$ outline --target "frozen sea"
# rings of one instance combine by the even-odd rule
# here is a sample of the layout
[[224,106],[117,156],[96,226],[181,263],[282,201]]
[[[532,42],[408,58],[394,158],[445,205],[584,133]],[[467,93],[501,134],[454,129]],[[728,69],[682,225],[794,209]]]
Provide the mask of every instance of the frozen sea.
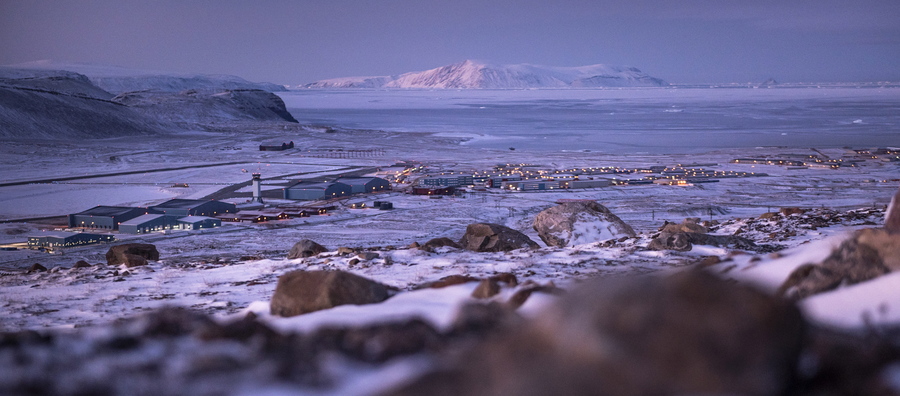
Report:
[[431,132],[445,136],[470,138],[465,144],[475,147],[551,151],[574,150],[619,153],[681,154],[729,148],[770,146],[791,147],[869,147],[900,146],[900,88],[811,87],[807,88],[658,88],[501,90],[373,90],[369,89],[297,90],[279,93],[294,116],[302,123],[357,129],[375,129],[396,132]]

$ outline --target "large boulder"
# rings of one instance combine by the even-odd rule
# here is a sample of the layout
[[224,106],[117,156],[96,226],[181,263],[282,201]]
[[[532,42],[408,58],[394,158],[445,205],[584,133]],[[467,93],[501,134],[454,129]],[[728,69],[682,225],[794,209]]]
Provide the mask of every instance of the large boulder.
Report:
[[548,246],[563,247],[620,238],[624,236],[634,237],[636,235],[632,227],[625,223],[603,206],[595,202],[568,202],[543,210],[534,218],[533,227],[540,237]]
[[691,271],[668,277],[638,277],[594,280],[583,284],[550,306],[529,322],[504,336],[483,341],[445,364],[446,368],[426,375],[392,395],[437,394],[521,395],[784,395],[793,384],[801,350],[805,325],[799,310],[792,304],[747,287],[733,284],[700,271]]
[[288,254],[287,259],[305,258],[314,256],[327,251],[326,248],[311,240],[307,239],[303,239],[293,245]]
[[159,260],[159,253],[155,245],[139,243],[129,243],[110,247],[106,255],[107,265],[116,265],[125,264],[129,267],[138,266],[147,264],[148,260]]
[[391,289],[387,286],[351,273],[342,271],[305,271],[300,270],[287,273],[280,277],[270,304],[271,314],[287,317],[294,316],[347,304],[361,305],[381,302],[387,299],[391,294]]
[[459,243],[462,248],[478,252],[490,252],[509,251],[522,248],[538,248],[539,246],[527,236],[518,231],[502,225],[490,223],[475,223],[467,226],[466,231]]
[[801,299],[816,294],[829,291],[844,285],[851,285],[870,280],[900,269],[900,233],[891,233],[884,229],[863,229],[855,233],[836,248],[832,252],[822,263],[803,265],[794,270],[780,287],[777,294],[795,299]]
[[668,232],[664,232],[649,242],[648,249],[653,250],[663,250],[686,251],[690,251],[692,248],[692,243],[687,233],[683,232],[670,233]]
[[838,288],[842,285],[850,285],[870,280],[891,272],[900,270],[900,189],[892,199],[885,216],[884,228],[863,229],[856,232],[838,246],[821,264],[806,264],[795,269],[780,287],[777,293],[782,296],[799,299]]

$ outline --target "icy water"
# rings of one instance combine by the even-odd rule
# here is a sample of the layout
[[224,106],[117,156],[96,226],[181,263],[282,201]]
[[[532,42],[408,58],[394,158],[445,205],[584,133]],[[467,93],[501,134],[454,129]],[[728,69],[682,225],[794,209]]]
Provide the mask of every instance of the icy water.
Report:
[[301,123],[402,132],[432,132],[447,136],[470,137],[465,144],[475,147],[524,149],[550,151],[571,150],[630,153],[691,153],[717,149],[768,146],[797,147],[869,147],[900,146],[900,88],[784,88],[762,89],[740,88],[654,88],[562,90],[302,90],[280,93],[290,111]]

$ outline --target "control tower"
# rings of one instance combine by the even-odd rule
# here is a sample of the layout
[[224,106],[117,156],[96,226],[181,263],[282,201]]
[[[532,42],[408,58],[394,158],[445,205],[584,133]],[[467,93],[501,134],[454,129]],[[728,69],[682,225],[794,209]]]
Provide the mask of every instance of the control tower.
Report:
[[252,173],[252,198],[250,202],[259,203],[263,203],[261,195],[261,173]]

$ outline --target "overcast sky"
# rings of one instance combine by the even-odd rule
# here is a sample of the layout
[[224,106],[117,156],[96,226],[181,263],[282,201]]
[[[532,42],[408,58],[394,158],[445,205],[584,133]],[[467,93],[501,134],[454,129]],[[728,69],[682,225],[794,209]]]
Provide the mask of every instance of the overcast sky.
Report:
[[500,64],[523,63],[562,66],[576,66],[600,63],[638,67],[649,74],[676,83],[761,82],[770,77],[784,82],[835,81],[900,81],[900,0],[566,0],[548,1],[512,0],[326,0],[90,1],[0,0],[0,65],[42,60],[89,63],[158,70],[236,75],[255,81],[296,84],[334,77],[395,74],[434,68],[471,58]]

